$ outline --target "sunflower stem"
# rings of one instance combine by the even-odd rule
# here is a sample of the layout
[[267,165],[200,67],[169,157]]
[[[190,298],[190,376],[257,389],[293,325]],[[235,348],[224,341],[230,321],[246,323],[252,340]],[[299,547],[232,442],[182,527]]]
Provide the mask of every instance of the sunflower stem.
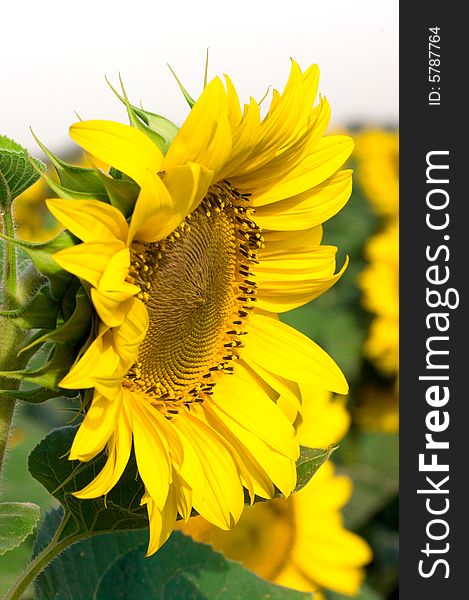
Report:
[[[17,382],[0,378],[0,389],[12,389],[12,397],[5,397],[0,400],[0,477],[16,402],[14,391],[19,386]],[[17,271],[16,250],[13,244],[5,240],[4,245],[3,270],[4,277],[2,310],[8,310],[11,306],[17,292]],[[18,334],[16,326],[2,319],[2,334],[3,340],[0,350],[0,370],[7,370],[11,368],[11,354],[15,351]],[[11,205],[9,201],[7,206],[1,210],[1,221],[2,231],[9,237],[15,237],[15,231],[11,209]]]
[[[4,250],[3,265],[4,289],[3,310],[9,309],[13,300],[15,299],[17,290],[17,270],[16,247],[10,242],[4,239]],[[15,238],[15,230],[10,206],[7,206],[1,213],[1,218],[2,230],[5,235],[11,238]]]
[[65,514],[54,536],[48,545],[31,561],[12,587],[3,598],[3,600],[20,600],[24,592],[33,581],[47,566],[51,562],[70,545],[88,536],[88,533],[82,533],[59,539],[70,518],[70,512]]

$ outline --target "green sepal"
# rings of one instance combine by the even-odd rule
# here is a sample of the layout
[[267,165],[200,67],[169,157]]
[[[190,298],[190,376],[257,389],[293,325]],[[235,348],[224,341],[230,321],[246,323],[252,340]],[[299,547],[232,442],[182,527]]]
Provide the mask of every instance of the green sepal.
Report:
[[195,101],[190,95],[184,87],[176,74],[170,65],[168,63],[168,67],[176,80],[176,81],[186,100],[190,107],[191,108],[195,105]]
[[100,172],[98,174],[106,190],[111,205],[115,207],[123,213],[126,218],[130,217],[133,211],[140,189],[138,185],[133,181],[129,179],[120,179],[107,176]]
[[93,314],[90,302],[84,288],[80,287],[77,292],[75,298],[75,307],[69,318],[60,326],[46,333],[35,339],[26,346],[21,349],[25,351],[36,345],[44,342],[51,341],[61,344],[66,344],[72,341],[83,339],[89,331]]
[[74,398],[78,396],[78,392],[75,390],[60,390],[60,394],[55,390],[48,389],[34,384],[28,383],[24,384],[24,390],[23,388],[23,381],[22,384],[18,390],[0,390],[0,398],[5,397],[13,397],[29,403],[41,403],[47,400],[61,396]]
[[[70,316],[60,324],[60,318],[55,328],[48,331],[43,329],[39,330],[27,339],[19,351],[18,356],[32,352],[37,345],[41,346],[34,353],[24,368],[0,372],[0,376],[32,383],[53,390],[58,390],[58,383],[65,375],[81,354],[87,348],[93,337],[93,313],[90,301],[84,288],[80,285],[74,297],[74,309]],[[70,290],[73,292],[73,285]]]
[[166,118],[130,104],[121,80],[121,84],[123,96],[108,82],[108,84],[114,93],[126,106],[131,125],[139,129],[149,136],[160,149],[165,154],[178,131],[178,127]]
[[163,151],[165,154],[180,129],[174,124],[174,123],[162,116],[140,108],[133,106],[135,112],[151,129],[159,134],[164,140],[165,146]]
[[11,204],[13,200],[37,181],[40,175],[45,169],[45,165],[37,159],[30,157],[27,151],[18,144],[5,136],[0,135],[0,204],[4,210],[10,210]]
[[49,284],[44,284],[26,305],[18,308],[4,311],[0,311],[0,316],[11,320],[19,327],[26,330],[33,329],[53,329],[56,324],[59,307],[59,303],[50,296]]
[[[104,202],[108,202],[108,196],[106,190],[102,191],[96,191],[92,192],[86,191],[79,191],[63,186],[44,173],[43,177],[49,187],[61,198],[67,199],[88,200],[99,200]],[[95,173],[99,174],[99,170]]]
[[39,349],[46,355],[46,362],[36,369],[27,368],[14,371],[1,371],[0,375],[8,379],[15,379],[33,383],[39,386],[45,387],[51,390],[60,390],[58,384],[68,371],[75,360],[77,352],[74,348],[64,344],[59,346],[51,343],[52,344],[44,345]]
[[54,155],[36,136],[33,131],[32,134],[44,153],[48,158],[55,169],[60,180],[61,185],[67,189],[85,193],[96,194],[105,193],[105,191],[95,169],[83,167],[67,163]]
[[45,242],[30,242],[13,238],[2,236],[5,239],[23,250],[30,258],[39,272],[49,278],[51,287],[51,295],[53,299],[60,301],[65,290],[70,282],[72,275],[60,267],[53,258],[53,254],[58,251],[75,245],[77,239],[68,230],[64,230],[54,238]]
[[138,129],[148,136],[163,153],[165,150],[165,140],[158,132],[149,127],[146,123],[139,119],[134,107],[130,103],[121,78],[119,76],[123,96],[121,96],[108,80],[107,82],[114,94],[123,102],[126,107],[130,123],[134,127]]

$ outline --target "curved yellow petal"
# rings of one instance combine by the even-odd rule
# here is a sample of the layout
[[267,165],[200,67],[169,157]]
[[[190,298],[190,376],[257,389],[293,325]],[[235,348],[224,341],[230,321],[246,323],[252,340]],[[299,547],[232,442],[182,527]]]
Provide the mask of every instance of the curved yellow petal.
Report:
[[73,366],[67,375],[60,381],[59,385],[64,388],[69,389],[78,389],[95,387],[96,383],[95,378],[108,379],[116,383],[114,385],[120,385],[120,379],[122,375],[119,370],[120,358],[114,347],[112,331],[108,328],[103,326],[99,334],[91,344],[83,355]]
[[207,191],[211,178],[211,172],[195,163],[190,163],[185,165],[171,168],[168,171],[163,182],[159,176],[147,173],[135,206],[128,234],[128,245],[134,239],[144,242],[156,242],[166,237],[174,231],[202,199]]
[[69,456],[69,460],[74,460],[89,461],[103,450],[110,437],[114,432],[120,409],[122,400],[122,394],[115,398],[110,399],[95,391],[91,404],[74,438]]
[[144,133],[133,127],[112,121],[98,120],[90,120],[76,123],[70,127],[70,137],[92,155],[126,174],[142,186],[147,170],[155,174],[160,170],[163,155],[159,149]]
[[147,557],[155,553],[167,540],[175,527],[177,514],[177,494],[173,485],[170,485],[168,492],[168,496],[164,508],[160,509],[152,499],[148,492],[145,493],[141,503],[147,506],[149,525],[149,540],[147,552]]
[[117,240],[125,241],[128,228],[126,221],[122,213],[116,208],[101,201],[95,200],[79,200],[47,199],[46,203],[49,210],[59,222],[83,242],[112,242]]
[[215,403],[220,411],[224,412],[234,420],[238,421],[243,427],[249,430],[277,451],[295,460],[298,456],[299,450],[295,431],[291,424],[274,402],[270,399],[254,377],[250,375],[249,371],[236,363],[233,377],[225,377],[217,384],[209,403]]
[[243,350],[243,357],[254,363],[258,363],[266,369],[293,381],[302,382],[317,385],[344,395],[348,390],[348,385],[340,369],[329,355],[313,341],[294,329],[276,319],[259,314],[255,314],[250,317],[250,329],[249,334],[246,338],[246,346]]
[[[200,163],[209,170],[215,170],[212,166],[213,161],[218,162],[219,157],[208,154],[207,151],[211,143],[216,136],[219,125],[225,121],[229,129],[227,98],[224,87],[220,79],[216,77],[207,85],[172,142],[165,157],[161,169],[166,170],[171,167],[180,166],[190,162]],[[222,144],[229,143],[231,147],[231,134],[228,140],[221,140]]]
[[253,195],[252,202],[253,206],[259,207],[292,197],[312,189],[325,181],[340,169],[351,153],[354,147],[353,140],[347,136],[336,135],[324,137],[315,144],[313,151],[302,160],[299,165],[289,171],[282,181],[278,182],[265,193]]
[[193,506],[203,516],[222,529],[230,529],[239,518],[244,508],[244,498],[243,493],[234,459],[219,434],[191,413],[187,413],[174,419],[174,425],[179,431],[184,447],[184,461],[179,474],[193,488]]
[[315,227],[325,222],[339,211],[348,202],[352,189],[352,171],[340,171],[329,179],[311,189],[296,196],[268,205],[256,208],[256,223],[263,228],[272,230],[287,231],[303,230]]
[[115,241],[113,242],[94,242],[84,243],[61,250],[53,255],[54,260],[64,269],[82,279],[87,281],[97,288],[100,280],[111,258],[121,250],[125,248],[124,242]]
[[124,403],[123,408],[120,412],[116,428],[108,444],[108,458],[103,468],[96,478],[81,490],[73,494],[79,499],[89,499],[98,497],[106,494],[113,488],[120,478],[129,460],[132,444],[132,430],[125,407]]

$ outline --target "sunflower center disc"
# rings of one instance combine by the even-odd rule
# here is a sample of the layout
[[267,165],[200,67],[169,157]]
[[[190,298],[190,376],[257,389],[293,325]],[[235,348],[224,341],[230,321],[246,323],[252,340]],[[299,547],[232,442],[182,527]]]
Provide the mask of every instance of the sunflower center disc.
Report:
[[212,186],[200,206],[184,220],[177,230],[162,242],[134,245],[132,262],[135,280],[142,290],[140,297],[146,305],[149,317],[148,332],[140,347],[137,361],[127,376],[127,383],[153,398],[168,401],[178,402],[187,403],[203,400],[204,396],[211,393],[217,373],[231,370],[230,361],[237,357],[236,350],[242,345],[238,338],[244,333],[243,323],[255,292],[250,266],[255,260],[255,253],[262,240],[259,230],[249,217],[245,199],[227,185]]

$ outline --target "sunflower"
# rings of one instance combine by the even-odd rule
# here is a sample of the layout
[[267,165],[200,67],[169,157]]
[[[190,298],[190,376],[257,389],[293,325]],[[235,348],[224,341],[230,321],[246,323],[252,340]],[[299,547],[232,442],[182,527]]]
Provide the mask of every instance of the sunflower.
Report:
[[399,165],[398,161],[399,149],[399,138],[397,132],[374,129],[365,129],[354,137],[356,142],[354,154],[358,164],[357,173],[357,178],[363,192],[374,208],[378,215],[392,218],[397,216],[399,205]]
[[[354,143],[346,136],[324,136],[331,112],[325,98],[315,104],[319,71],[315,64],[303,72],[294,61],[283,93],[274,91],[267,113],[261,117],[259,104],[252,98],[242,111],[232,80],[215,77],[205,88],[164,154],[144,130],[111,121],[82,121],[70,127],[71,137],[91,156],[113,168],[109,171],[138,185],[139,193],[128,219],[117,207],[96,199],[48,199],[49,211],[82,242],[53,255],[59,265],[80,279],[88,290],[98,317],[94,340],[59,384],[65,389],[93,389],[92,400],[70,450],[70,460],[89,461],[106,448],[107,462],[95,479],[75,496],[85,499],[105,495],[120,479],[133,449],[145,491],[141,502],[147,506],[150,526],[149,554],[154,553],[169,536],[179,515],[186,522],[193,509],[221,529],[229,529],[239,520],[244,507],[244,487],[251,498],[271,498],[277,489],[287,497],[295,487],[299,446],[294,423],[286,414],[301,413],[301,385],[312,384],[344,394],[348,386],[338,366],[316,343],[280,321],[277,315],[313,300],[338,280],[346,265],[336,274],[335,247],[321,245],[321,224],[342,208],[351,193],[351,171],[339,169],[351,152]],[[287,412],[276,403],[279,397],[291,408]]]
[[[363,539],[345,528],[340,510],[351,496],[352,486],[349,478],[335,473],[335,468],[330,461],[321,467],[313,479],[302,490],[288,498],[259,503],[245,511],[237,525],[229,532],[221,531],[200,516],[192,518],[187,524],[177,525],[180,529],[197,541],[208,543],[228,557],[241,562],[260,576],[287,587],[308,592],[315,592],[314,600],[323,600],[322,590],[331,590],[355,597],[364,578],[364,567],[371,559],[371,549]],[[323,390],[309,388],[308,393],[308,414],[304,414],[304,423],[299,430],[300,443],[317,446],[330,445],[340,440],[345,434],[349,424],[348,415],[342,403],[331,400],[331,395]],[[321,427],[308,417],[318,418]]]
[[398,260],[398,238],[399,232],[397,219],[388,223],[384,229],[370,239],[365,248],[365,255],[369,263],[360,274],[358,282],[362,292],[362,302],[365,308],[375,315],[371,323],[364,349],[365,354],[377,367],[384,374],[388,376],[396,376],[398,370],[399,330],[399,317]]

